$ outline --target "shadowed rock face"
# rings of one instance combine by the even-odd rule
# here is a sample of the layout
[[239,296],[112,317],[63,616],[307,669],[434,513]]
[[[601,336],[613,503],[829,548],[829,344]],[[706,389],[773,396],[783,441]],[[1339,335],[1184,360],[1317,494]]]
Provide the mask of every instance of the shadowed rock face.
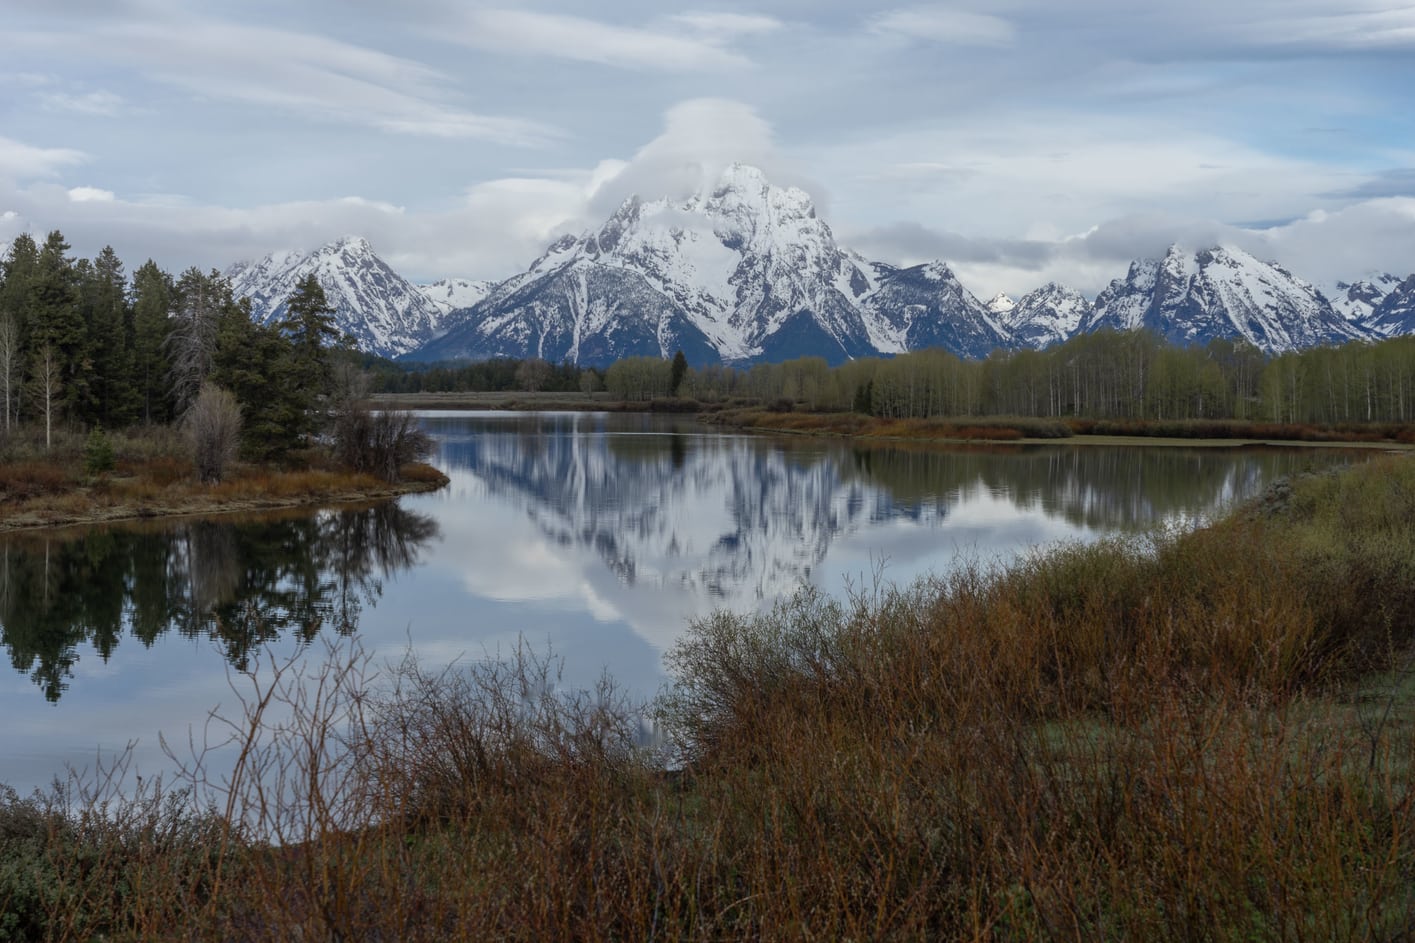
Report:
[[1412,275],[1387,294],[1364,321],[1362,325],[1375,334],[1382,337],[1392,337],[1400,335],[1415,334],[1415,275]]

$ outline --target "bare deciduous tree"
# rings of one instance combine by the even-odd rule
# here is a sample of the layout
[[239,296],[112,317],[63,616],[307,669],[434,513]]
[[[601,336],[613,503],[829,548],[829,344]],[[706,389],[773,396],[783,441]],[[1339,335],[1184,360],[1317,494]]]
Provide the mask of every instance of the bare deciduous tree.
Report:
[[532,357],[522,361],[515,371],[515,378],[518,384],[525,390],[529,392],[536,392],[543,387],[552,375],[553,369],[548,362],[540,358]]
[[217,346],[218,326],[223,302],[229,294],[229,286],[223,286],[219,275],[206,276],[194,268],[184,273],[176,287],[177,304],[167,341],[171,365],[172,388],[178,414],[182,414],[195,400],[206,378],[212,370]]
[[217,483],[221,481],[228,467],[237,456],[242,421],[240,408],[235,398],[228,392],[211,384],[203,384],[187,412],[184,420],[185,428],[193,449],[193,456],[200,479],[203,483]]
[[7,311],[0,315],[0,390],[3,394],[4,402],[4,430],[10,432],[13,410],[14,389],[20,368],[19,333],[17,321],[11,312]]
[[62,391],[62,369],[59,358],[52,347],[46,343],[36,354],[31,374],[32,395],[45,423],[45,440],[46,450],[52,446],[52,426],[56,413],[60,406],[60,398]]

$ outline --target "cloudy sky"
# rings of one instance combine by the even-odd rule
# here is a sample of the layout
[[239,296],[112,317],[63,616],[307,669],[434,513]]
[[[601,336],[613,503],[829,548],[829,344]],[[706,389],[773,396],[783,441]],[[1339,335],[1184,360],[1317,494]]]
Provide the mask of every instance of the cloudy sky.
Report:
[[1136,257],[1162,252],[1167,243],[1235,242],[1319,282],[1415,267],[1415,5],[1364,0],[1192,0],[1185,4],[1103,0],[1002,0],[893,6],[811,0],[747,3],[615,0],[589,5],[550,0],[281,0],[0,0],[0,239],[59,228],[82,256],[111,243],[132,270],[149,256],[168,269],[219,267],[280,248],[308,248],[345,234],[365,235],[393,266],[412,279],[504,277],[526,266],[556,234],[595,225],[625,194],[676,195],[733,159],[758,163],[776,180],[806,188],[841,241],[873,258],[900,263],[946,258],[977,294],[1021,293],[1054,278],[1094,293]]

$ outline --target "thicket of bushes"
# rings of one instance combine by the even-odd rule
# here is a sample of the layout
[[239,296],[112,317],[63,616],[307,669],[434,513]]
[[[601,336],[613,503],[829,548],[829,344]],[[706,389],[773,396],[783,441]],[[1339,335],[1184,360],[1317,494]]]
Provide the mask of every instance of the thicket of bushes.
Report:
[[[843,602],[807,592],[761,616],[720,614],[695,624],[669,657],[675,684],[646,711],[624,703],[611,686],[567,696],[555,692],[554,663],[526,654],[431,675],[410,662],[379,685],[355,651],[333,650],[319,678],[272,669],[250,677],[246,716],[231,718],[245,757],[229,789],[194,763],[169,815],[154,795],[113,803],[0,802],[0,905],[14,930],[42,938],[355,939],[1401,939],[1415,920],[1415,698],[1409,632],[1415,621],[1415,460],[1394,458],[1276,488],[1269,499],[1204,530],[1054,549],[1002,567],[967,566],[907,588],[872,587]],[[642,748],[649,719],[669,734],[670,751]]]

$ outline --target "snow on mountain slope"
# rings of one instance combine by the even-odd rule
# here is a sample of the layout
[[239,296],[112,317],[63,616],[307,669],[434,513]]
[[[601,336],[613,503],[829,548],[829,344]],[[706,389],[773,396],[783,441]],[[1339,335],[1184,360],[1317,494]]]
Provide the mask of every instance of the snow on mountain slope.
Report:
[[1273,354],[1320,344],[1337,343],[1365,335],[1365,331],[1349,323],[1316,288],[1274,263],[1264,262],[1233,246],[1217,246],[1191,254],[1173,245],[1163,260],[1144,260],[1133,263],[1125,280],[1115,280],[1100,295],[1079,329],[1086,332],[1107,328],[1129,331],[1143,326],[1181,345],[1201,345],[1216,337],[1243,338]]
[[[775,361],[816,354],[835,364],[854,357],[905,350],[911,315],[881,305],[879,272],[862,258],[839,247],[805,191],[773,186],[757,168],[735,163],[712,185],[683,201],[628,199],[598,230],[559,239],[526,272],[500,284],[446,335],[414,355],[418,359],[533,355],[599,365],[633,353],[668,356],[681,347],[691,363]],[[934,306],[940,318],[954,315]]]
[[414,350],[436,335],[447,312],[382,262],[365,239],[349,236],[309,253],[286,251],[274,253],[259,262],[241,262],[225,272],[237,297],[250,298],[254,318],[263,324],[281,319],[285,313],[287,301],[299,281],[313,273],[324,290],[339,330],[353,337],[359,348],[391,358]]
[[986,303],[986,307],[989,312],[1001,320],[1005,320],[1007,315],[1016,307],[1016,302],[1005,293],[1000,292]]
[[432,283],[416,286],[417,290],[445,312],[472,307],[483,299],[496,285],[494,281],[459,279],[443,279]]
[[903,269],[881,264],[874,265],[879,286],[862,300],[864,309],[897,340],[895,349],[908,351],[929,347],[941,347],[963,357],[978,359],[985,357],[996,348],[1012,346],[1012,338],[993,313],[965,288],[945,263],[935,262]]
[[1401,279],[1388,273],[1373,274],[1366,278],[1352,282],[1341,281],[1322,287],[1322,291],[1338,312],[1350,322],[1357,323],[1364,322],[1380,304],[1388,294],[1400,285]]
[[1377,338],[1390,337],[1415,333],[1415,275],[1412,275],[1388,292],[1378,305],[1362,321],[1362,326]]
[[1092,303],[1077,291],[1052,282],[1025,295],[1001,316],[1002,324],[1020,346],[1031,347],[1039,350],[1073,337],[1092,310]]

